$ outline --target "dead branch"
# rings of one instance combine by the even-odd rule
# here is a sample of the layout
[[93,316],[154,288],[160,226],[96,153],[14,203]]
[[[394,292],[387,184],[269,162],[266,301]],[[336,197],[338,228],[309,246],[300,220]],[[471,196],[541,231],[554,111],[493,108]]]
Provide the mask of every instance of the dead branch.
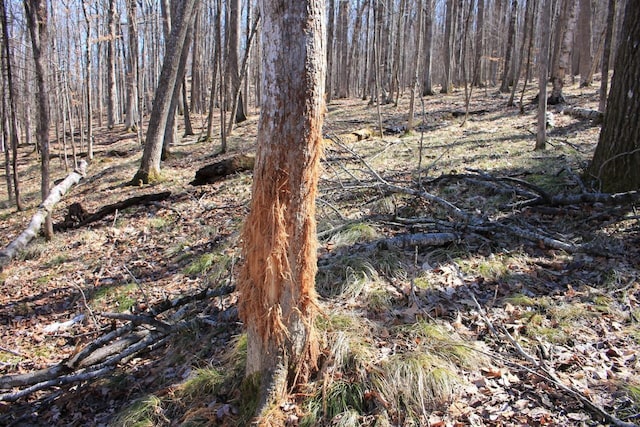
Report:
[[100,220],[116,212],[132,206],[141,205],[145,205],[154,202],[165,200],[171,195],[171,191],[165,191],[167,192],[156,193],[132,197],[125,200],[108,205],[103,207],[93,214],[89,214],[85,219],[81,221],[76,225],[68,228],[79,228]]
[[141,325],[146,324],[154,327],[160,330],[167,331],[171,330],[171,325],[163,322],[151,316],[143,315],[137,315],[125,313],[116,313],[105,312],[98,314],[101,316],[106,318],[129,321],[136,325]]
[[583,119],[593,120],[595,124],[601,123],[604,117],[603,113],[597,110],[569,106],[565,106],[560,113]]
[[40,231],[40,229],[46,217],[52,213],[54,207],[73,185],[77,184],[86,174],[87,162],[81,159],[77,169],[72,172],[61,182],[53,188],[34,214],[27,228],[14,240],[4,249],[0,253],[0,271],[16,256],[17,252],[25,248],[28,244]]

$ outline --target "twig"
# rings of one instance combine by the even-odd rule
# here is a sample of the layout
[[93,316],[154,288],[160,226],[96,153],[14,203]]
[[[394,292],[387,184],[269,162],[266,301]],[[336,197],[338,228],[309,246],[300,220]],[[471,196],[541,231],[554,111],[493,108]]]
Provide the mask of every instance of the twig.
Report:
[[149,309],[151,313],[151,314],[155,315],[158,314],[152,311],[153,309],[145,292],[140,282],[133,274],[127,266],[126,263],[123,263],[123,267],[132,278],[136,284],[142,295],[146,305]]
[[129,314],[127,313],[119,313],[103,312],[98,315],[107,318],[120,320],[131,321],[134,325],[147,324],[153,326],[161,330],[166,331],[170,331],[172,328],[172,326],[150,316]]
[[0,346],[0,351],[1,351],[17,356],[21,357],[25,357],[25,355],[17,351],[6,348],[7,347]]

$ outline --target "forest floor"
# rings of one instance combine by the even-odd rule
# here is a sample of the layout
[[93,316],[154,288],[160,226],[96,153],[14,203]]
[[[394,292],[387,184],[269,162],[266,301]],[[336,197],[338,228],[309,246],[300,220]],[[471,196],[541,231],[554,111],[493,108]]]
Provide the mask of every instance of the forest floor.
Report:
[[[326,138],[317,215],[320,242],[317,283],[323,314],[316,325],[324,346],[319,372],[315,380],[280,407],[275,422],[288,425],[501,426],[531,425],[590,426],[640,422],[640,220],[637,202],[576,201],[569,198],[587,191],[580,177],[596,146],[600,128],[591,121],[557,113],[546,151],[534,151],[536,125],[535,90],[526,93],[523,116],[517,107],[506,107],[508,96],[491,89],[474,91],[467,123],[457,113],[464,110],[464,91],[426,97],[417,107],[415,130],[404,132],[409,99],[376,108],[359,99],[336,99],[329,104],[324,130]],[[241,383],[243,338],[235,308],[234,284],[240,262],[239,231],[248,210],[252,175],[246,171],[204,186],[190,185],[198,168],[238,153],[253,154],[258,117],[255,112],[230,135],[228,154],[216,155],[220,142],[199,142],[198,135],[181,139],[163,165],[164,181],[150,186],[127,186],[137,170],[142,151],[134,135],[121,129],[96,129],[96,156],[83,180],[55,207],[54,223],[61,224],[71,203],[80,203],[88,213],[134,196],[171,191],[169,198],[116,211],[98,222],[57,232],[51,242],[38,237],[0,274],[0,376],[0,426],[95,426],[245,425],[251,395]],[[36,154],[27,146],[20,150],[19,167],[25,211],[19,213],[6,199],[6,187],[0,194],[0,245],[6,246],[26,227],[39,201],[39,168]],[[95,362],[56,372],[52,381],[10,382],[11,376],[47,369],[80,355],[91,342]],[[597,83],[591,88],[566,87],[570,106],[597,108]],[[385,137],[358,138],[347,134],[362,129],[377,130],[380,117]],[[51,165],[55,180],[66,175],[55,143]],[[39,390],[14,400],[8,396],[42,383]],[[98,341],[116,330],[122,337]],[[197,116],[193,125],[198,130],[204,120]],[[141,350],[124,354],[139,343]]]

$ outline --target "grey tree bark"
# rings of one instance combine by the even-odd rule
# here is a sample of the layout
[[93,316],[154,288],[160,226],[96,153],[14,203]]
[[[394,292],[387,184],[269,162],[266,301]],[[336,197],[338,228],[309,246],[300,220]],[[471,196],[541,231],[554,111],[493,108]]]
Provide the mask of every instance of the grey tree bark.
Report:
[[542,9],[539,24],[540,29],[539,31],[541,44],[540,45],[540,51],[538,57],[538,65],[539,69],[538,75],[539,85],[537,127],[537,132],[535,150],[543,150],[546,146],[546,126],[547,122],[546,118],[547,108],[547,90],[549,62],[550,38],[551,6],[553,0],[542,0]]
[[[24,0],[25,14],[27,19],[31,41],[32,51],[35,68],[35,72],[37,91],[36,99],[38,108],[37,140],[41,156],[41,196],[43,201],[47,198],[50,188],[50,161],[49,138],[50,115],[47,84],[46,80],[48,73],[47,63],[44,52],[48,44],[48,6],[46,0]],[[53,235],[53,227],[51,215],[47,215],[44,221],[43,231],[46,239],[51,239]]]
[[180,60],[188,30],[191,24],[195,9],[200,0],[184,0],[178,5],[177,12],[167,44],[166,52],[153,105],[153,109],[148,124],[144,150],[140,166],[131,183],[135,185],[146,184],[161,179],[160,167],[164,136],[175,88],[178,83],[178,74],[180,66]]

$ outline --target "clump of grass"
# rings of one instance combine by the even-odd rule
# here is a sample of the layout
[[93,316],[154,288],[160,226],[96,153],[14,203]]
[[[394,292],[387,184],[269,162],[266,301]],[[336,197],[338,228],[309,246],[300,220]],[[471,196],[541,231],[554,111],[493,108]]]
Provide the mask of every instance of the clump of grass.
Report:
[[504,302],[517,306],[526,307],[533,307],[538,305],[538,301],[528,296],[521,294],[516,294],[511,296],[504,299]]
[[414,418],[450,401],[455,396],[457,388],[461,381],[453,367],[444,361],[430,354],[421,352],[411,352],[413,353],[395,355],[379,366],[377,372],[372,373],[372,384],[377,394],[400,415],[405,414],[410,419]]
[[335,234],[330,240],[336,247],[345,246],[349,246],[359,242],[365,242],[373,240],[379,236],[379,234],[373,226],[365,223],[356,223],[349,226],[345,229]]
[[[362,383],[345,380],[338,380],[325,387],[321,387],[307,403],[306,406],[307,413],[301,421],[300,426],[313,426],[318,425],[321,420],[328,421],[335,420],[341,424],[333,423],[330,425],[338,425],[351,426],[358,425],[357,420],[364,411],[365,405],[365,390]],[[344,424],[344,422],[352,422],[349,424]]]
[[193,260],[188,266],[184,268],[183,272],[187,275],[194,276],[206,273],[212,266],[215,258],[215,255],[212,253],[206,253]]
[[421,320],[414,324],[400,328],[400,332],[408,335],[413,341],[417,343],[422,351],[427,353],[444,361],[450,362],[462,367],[473,368],[484,362],[484,358],[474,351],[472,347],[461,339],[453,331],[446,329],[444,326],[434,323]]
[[67,262],[70,258],[68,255],[64,254],[59,254],[61,255],[57,255],[43,265],[48,268],[49,268],[61,265]]
[[137,289],[136,283],[129,283],[121,286],[105,286],[97,288],[93,293],[92,300],[98,302],[112,302],[117,308],[118,313],[130,310],[137,302],[137,299],[130,294]]
[[118,415],[113,422],[113,427],[152,427],[160,425],[167,425],[171,422],[164,414],[163,403],[161,399],[153,395],[149,395],[134,402]]
[[316,281],[318,291],[324,296],[335,296],[340,295],[349,298],[356,298],[363,292],[368,284],[377,279],[378,275],[371,258],[361,255],[346,255],[334,259],[331,265],[321,266],[319,269]]
[[188,402],[202,401],[204,396],[211,396],[215,394],[224,379],[224,375],[218,370],[214,368],[208,367],[206,368],[196,369],[184,383],[180,387],[176,394],[177,397]]

